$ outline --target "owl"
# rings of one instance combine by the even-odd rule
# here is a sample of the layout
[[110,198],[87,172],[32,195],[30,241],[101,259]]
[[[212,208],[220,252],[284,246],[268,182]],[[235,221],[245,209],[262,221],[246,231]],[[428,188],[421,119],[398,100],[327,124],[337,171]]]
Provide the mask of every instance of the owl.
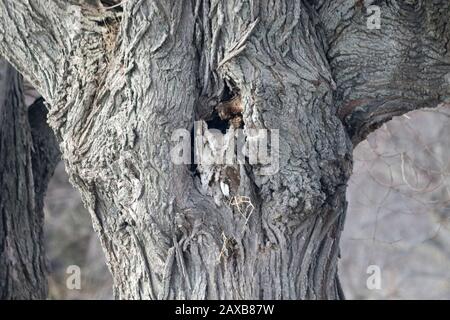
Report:
[[196,129],[195,135],[202,138],[195,141],[195,151],[197,155],[198,164],[196,169],[200,179],[196,181],[199,189],[203,194],[211,196],[219,207],[225,200],[227,204],[232,196],[236,195],[240,184],[240,165],[236,162],[234,141],[236,134],[233,130],[223,134],[210,131],[206,122],[202,121]]

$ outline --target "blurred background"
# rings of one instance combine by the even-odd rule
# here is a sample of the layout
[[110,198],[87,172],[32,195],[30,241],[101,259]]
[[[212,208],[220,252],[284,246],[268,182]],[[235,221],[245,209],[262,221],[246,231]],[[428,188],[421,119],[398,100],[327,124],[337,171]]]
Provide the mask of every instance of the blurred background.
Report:
[[[395,118],[373,133],[354,150],[354,172],[350,180],[347,195],[349,206],[341,244],[340,278],[347,299],[450,299],[450,109],[442,107],[437,109],[417,111]],[[46,244],[50,270],[50,299],[112,299],[112,279],[106,266],[99,241],[92,228],[89,214],[83,207],[79,194],[69,183],[62,163],[60,163],[50,184],[45,202],[46,228]],[[71,264],[81,267],[81,290],[69,290],[66,286],[66,270]],[[366,284],[368,267],[374,265],[380,268],[381,284],[380,289],[369,290]]]

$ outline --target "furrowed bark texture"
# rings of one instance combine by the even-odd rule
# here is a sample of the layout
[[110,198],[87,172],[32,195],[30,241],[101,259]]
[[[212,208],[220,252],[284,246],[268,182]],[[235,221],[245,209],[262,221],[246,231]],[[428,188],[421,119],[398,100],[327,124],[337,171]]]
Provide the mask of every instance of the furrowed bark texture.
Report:
[[[435,107],[442,103],[448,105],[450,101],[450,4],[449,0],[371,1],[357,1],[340,0],[336,1],[318,0],[315,4],[323,23],[329,46],[328,55],[338,89],[335,94],[336,100],[339,104],[339,117],[343,120],[355,145],[365,138],[368,134],[393,117],[420,108]],[[381,28],[372,30],[367,27],[368,14],[366,9],[371,5],[379,5],[381,16]]]
[[57,162],[59,153],[55,138],[45,121],[47,112],[41,100],[37,102],[30,108],[30,115],[24,103],[22,78],[6,61],[0,60],[0,187],[2,191],[0,197],[0,299],[45,299],[47,295],[46,264],[43,245],[43,200],[47,184]]
[[[279,12],[288,15],[272,27],[277,18],[269,6],[244,3],[238,11],[239,4],[220,2],[213,8],[207,3],[174,2],[165,4],[141,2],[127,4],[122,19],[121,40],[108,62],[82,46],[74,48],[84,60],[69,59],[63,95],[52,108],[50,120],[60,139],[73,182],[80,186],[106,250],[118,298],[188,298],[200,299],[247,298],[335,298],[339,296],[336,274],[338,243],[345,205],[344,186],[350,171],[351,145],[338,118],[333,115],[331,79],[324,53],[306,9],[300,5],[291,8],[289,2],[280,2]],[[191,175],[186,166],[174,165],[170,159],[170,138],[173,131],[180,128],[191,129],[198,109],[213,108],[202,104],[219,101],[225,86],[224,78],[235,85],[230,89],[241,95],[244,108],[244,122],[247,128],[281,129],[280,173],[265,177],[259,176],[259,168],[250,166],[215,166],[199,169],[201,177]],[[250,217],[241,216],[239,205],[230,205],[230,197],[237,199],[248,197],[254,209]],[[104,45],[101,35],[81,34],[79,40]],[[220,181],[233,181],[229,197],[220,194]],[[234,59],[235,50],[242,50],[245,44],[245,56]],[[86,83],[83,93],[71,83]],[[292,53],[283,62],[282,50]],[[204,183],[203,175],[214,177]],[[111,84],[98,89],[99,83]]]
[[[5,43],[0,49],[24,74],[35,78],[51,107],[49,121],[58,138],[72,183],[79,188],[101,240],[113,278],[116,298],[136,299],[343,299],[337,275],[340,236],[345,216],[345,187],[351,171],[353,146],[370,131],[391,117],[413,109],[445,102],[448,92],[444,75],[448,69],[447,1],[408,1],[408,6],[395,1],[377,1],[386,15],[386,29],[367,31],[364,5],[357,1],[196,1],[130,1],[110,10],[90,5],[55,1],[55,8],[44,10],[44,2],[36,1],[34,9],[25,1],[4,1],[0,6],[0,13],[8,12],[11,20],[24,19],[21,30],[43,29],[38,38],[51,34],[52,61],[62,61],[53,71],[29,71],[26,55],[18,58],[10,49],[24,44]],[[191,131],[195,120],[201,121],[201,130],[214,126],[218,119],[214,108],[232,96],[237,97],[246,140],[252,139],[252,129],[279,129],[279,171],[272,175],[263,175],[264,167],[248,163],[232,165],[198,165],[192,173],[187,166],[174,164],[170,157],[172,132],[182,128]],[[58,27],[48,31],[36,16],[59,20]],[[4,38],[21,42],[20,33],[5,29]],[[413,22],[428,32],[424,36],[410,30]],[[69,32],[68,19],[78,26],[77,32]],[[37,53],[38,48],[30,51],[38,59],[48,51]],[[204,140],[204,148],[214,148],[211,140]],[[380,61],[389,61],[389,68],[384,68]],[[427,72],[415,77],[417,68]],[[407,58],[411,48],[415,57]]]

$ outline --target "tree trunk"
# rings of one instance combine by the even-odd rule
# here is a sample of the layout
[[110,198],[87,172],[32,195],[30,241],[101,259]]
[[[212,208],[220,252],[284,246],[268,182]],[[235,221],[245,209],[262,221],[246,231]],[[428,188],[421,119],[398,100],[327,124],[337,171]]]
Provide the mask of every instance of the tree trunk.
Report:
[[27,110],[24,102],[22,78],[9,64],[1,59],[0,64],[0,187],[0,218],[0,299],[45,299],[47,295],[46,264],[43,245],[43,200],[47,184],[57,162],[59,153],[54,136],[45,121],[47,112],[42,101],[38,101]]
[[[398,4],[401,14],[399,25],[417,18],[417,10],[424,19],[420,27],[436,31],[433,37],[426,35],[419,39],[426,49],[417,49],[418,57],[401,65],[399,79],[391,80],[392,73],[379,71],[374,79],[365,76],[365,66],[375,66],[385,58],[373,55],[367,42],[367,53],[355,41],[368,37],[380,47],[385,39],[364,29],[366,17],[363,5],[353,1],[164,1],[129,1],[113,9],[57,1],[49,8],[39,1],[32,7],[23,1],[0,3],[0,14],[4,15],[4,35],[0,50],[37,85],[51,106],[49,121],[60,143],[71,181],[80,191],[100,237],[113,278],[116,298],[134,299],[343,299],[337,275],[340,236],[346,211],[345,190],[351,170],[353,145],[388,118],[415,108],[445,102],[448,96],[444,73],[450,67],[445,38],[450,33],[440,19],[446,17],[445,2],[431,4],[417,1],[415,8]],[[200,121],[200,132],[210,128],[226,129],[237,121],[244,129],[244,140],[252,141],[254,129],[279,130],[278,172],[263,175],[266,168],[247,159],[242,164],[176,165],[171,157],[173,133],[180,129],[192,132],[195,121]],[[394,104],[393,94],[405,89],[412,91],[421,84],[409,79],[414,66],[437,73],[420,97],[409,95],[407,103]],[[20,19],[23,29],[39,31],[34,42],[28,42],[9,24]],[[233,104],[240,112],[231,123],[221,118],[223,107]],[[380,1],[384,11],[391,15],[393,1]],[[213,141],[207,139],[194,147],[214,148]],[[27,62],[31,59],[47,62],[28,69]],[[360,50],[356,57],[367,63],[362,63],[345,50]],[[435,60],[428,58],[427,50],[434,50]],[[397,64],[406,53],[399,48]],[[60,27],[55,28],[43,21],[52,21]],[[15,56],[10,49],[21,48]],[[380,90],[380,82],[388,87]]]

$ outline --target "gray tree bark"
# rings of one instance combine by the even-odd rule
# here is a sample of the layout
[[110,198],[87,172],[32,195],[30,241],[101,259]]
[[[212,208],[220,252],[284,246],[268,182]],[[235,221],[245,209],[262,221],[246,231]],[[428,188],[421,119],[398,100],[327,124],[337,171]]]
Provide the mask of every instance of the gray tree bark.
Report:
[[[79,189],[102,243],[113,278],[116,298],[136,299],[343,299],[337,274],[339,242],[346,211],[345,190],[352,166],[352,148],[370,132],[393,116],[415,109],[449,102],[449,10],[449,1],[353,1],[347,0],[287,1],[240,1],[236,0],[148,1],[130,0],[111,9],[81,1],[23,1],[2,0],[0,4],[0,52],[37,86],[50,105],[49,121],[59,141],[72,183]],[[177,128],[191,130],[195,119],[211,124],[215,108],[230,96],[240,96],[244,132],[248,139],[249,129],[278,129],[280,133],[279,172],[274,175],[262,176],[258,164],[199,166],[193,175],[188,166],[176,165],[170,160],[171,135]],[[382,14],[382,29],[367,29],[367,4],[380,5]],[[247,199],[253,206],[252,214],[244,217],[238,203],[231,199]],[[229,194],[222,193],[221,184],[229,185]]]
[[46,123],[47,110],[41,100],[37,101],[28,109],[24,102],[22,77],[5,60],[0,60],[0,211],[0,299],[45,299],[47,295],[46,262],[43,245],[43,201],[47,184],[59,157],[59,152],[54,135]]

